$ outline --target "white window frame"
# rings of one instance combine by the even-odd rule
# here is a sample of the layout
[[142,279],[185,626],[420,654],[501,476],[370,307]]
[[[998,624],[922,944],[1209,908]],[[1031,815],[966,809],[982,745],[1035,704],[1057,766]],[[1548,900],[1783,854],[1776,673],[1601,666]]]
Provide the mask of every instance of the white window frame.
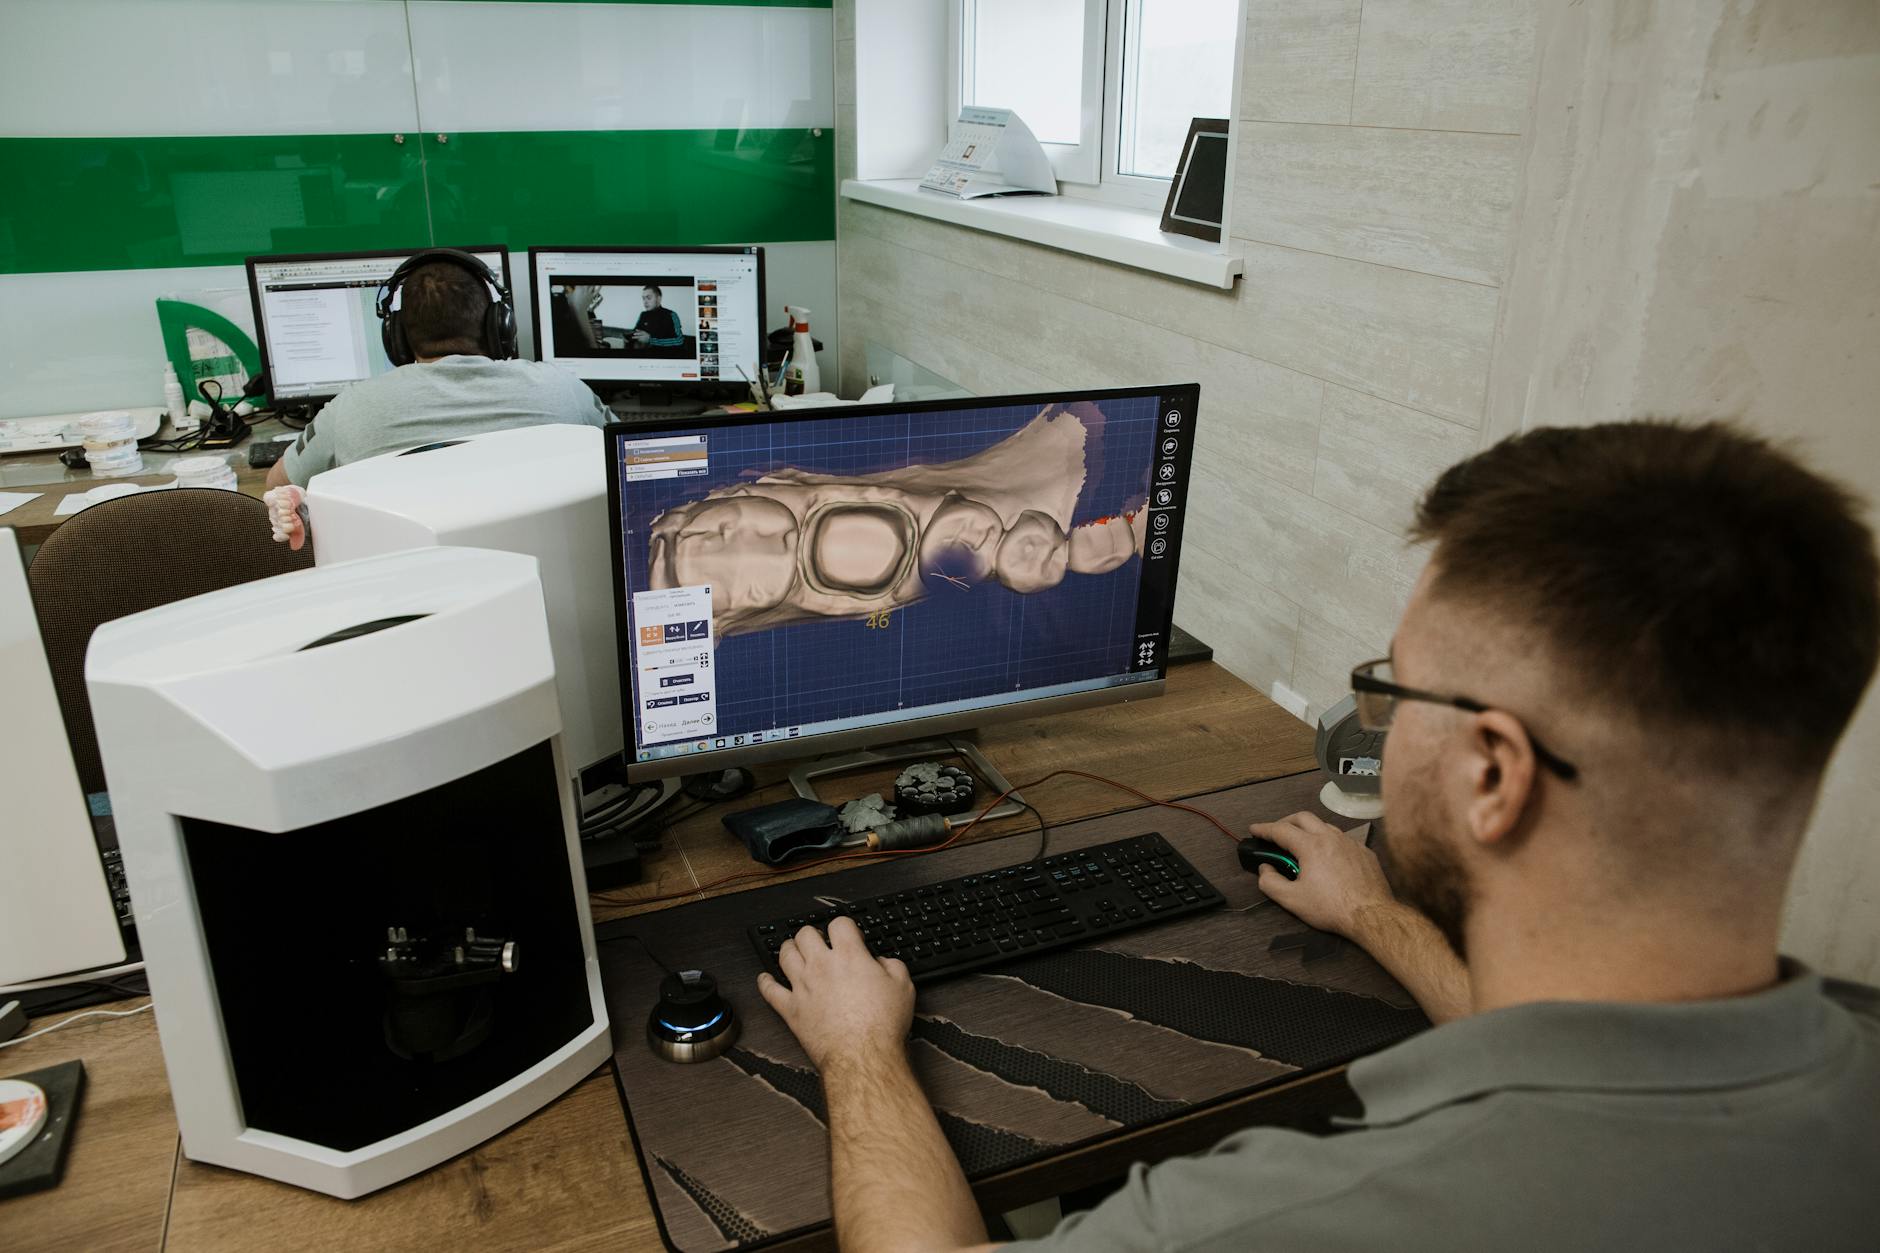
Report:
[[[1058,179],[1065,183],[1093,186],[1099,184],[1104,152],[1105,27],[1111,0],[1084,0],[1082,93],[1080,108],[1080,139],[1077,144],[1041,143]],[[964,97],[964,86],[971,72],[971,43],[964,35],[982,0],[949,0],[948,126],[958,118]],[[1002,107],[987,100],[987,107]]]
[[1108,30],[1116,36],[1107,40],[1104,82],[1105,107],[1101,182],[1097,188],[1078,188],[1068,193],[1160,211],[1165,206],[1173,179],[1126,174],[1119,169],[1126,123],[1124,111],[1127,93],[1123,79],[1126,70],[1140,65],[1140,57],[1126,55],[1139,38],[1139,23],[1129,23],[1130,8],[1139,8],[1142,0],[1109,0]]
[[[1121,173],[1120,161],[1126,127],[1124,73],[1139,65],[1139,58],[1127,55],[1141,25],[1128,20],[1143,0],[1084,0],[1085,8],[1081,122],[1082,136],[1078,145],[1042,143],[1060,183],[1059,192],[1064,196],[1160,212],[1166,202],[1171,179]],[[971,69],[971,43],[966,37],[967,25],[975,19],[979,3],[998,0],[949,0],[948,126],[958,117]]]

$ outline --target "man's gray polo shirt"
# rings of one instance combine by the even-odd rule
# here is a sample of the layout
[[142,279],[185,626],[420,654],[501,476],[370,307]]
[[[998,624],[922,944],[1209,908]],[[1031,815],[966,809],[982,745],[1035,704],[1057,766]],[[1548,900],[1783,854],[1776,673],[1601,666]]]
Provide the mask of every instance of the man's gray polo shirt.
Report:
[[1124,1188],[1091,1212],[1068,1219],[1046,1240],[1010,1245],[1011,1250],[1156,1251],[1481,1250],[1534,1253],[1570,1250],[1796,1250],[1811,1253],[1880,1249],[1880,1020],[1872,1005],[1830,1000],[1817,976],[1790,965],[1775,988],[1743,998],[1684,1004],[1541,1003],[1494,1011],[1445,1025],[1352,1066],[1349,1079],[1366,1106],[1360,1129],[1324,1138],[1268,1128],[1238,1133],[1207,1154],[1133,1169]]
[[314,475],[342,465],[441,439],[460,438],[504,429],[549,424],[607,425],[613,418],[588,386],[559,366],[516,359],[495,361],[480,355],[451,355],[433,362],[406,364],[387,373],[350,384],[328,403],[282,458],[288,481],[304,487]]

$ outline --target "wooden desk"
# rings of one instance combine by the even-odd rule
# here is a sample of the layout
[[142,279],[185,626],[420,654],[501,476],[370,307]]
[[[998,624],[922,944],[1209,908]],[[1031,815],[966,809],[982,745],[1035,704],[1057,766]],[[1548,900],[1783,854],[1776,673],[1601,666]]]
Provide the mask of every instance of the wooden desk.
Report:
[[21,545],[38,545],[72,515],[59,516],[55,511],[64,497],[113,483],[151,485],[171,482],[176,474],[163,472],[178,456],[215,455],[229,458],[237,471],[237,490],[258,498],[266,489],[267,470],[251,468],[246,460],[249,447],[293,432],[277,420],[269,419],[255,424],[248,439],[233,449],[209,450],[205,453],[145,453],[145,460],[152,473],[119,478],[99,478],[88,470],[74,471],[60,463],[57,452],[20,453],[0,458],[0,490],[41,493],[38,498],[0,515],[0,526],[15,528]]
[[[0,1241],[9,1249],[249,1249],[281,1243],[308,1250],[406,1250],[417,1248],[657,1250],[660,1244],[609,1064],[533,1117],[454,1160],[367,1198],[350,1203],[182,1158],[154,1025],[147,1016],[88,1022],[0,1052],[0,1075],[19,1073],[77,1057],[86,1061],[89,1084],[64,1182],[52,1191],[0,1202]],[[1067,765],[1122,779],[1160,799],[1175,799],[1312,768],[1312,731],[1215,664],[1199,663],[1174,670],[1166,698],[988,728],[979,745],[1014,782],[1023,784]],[[691,888],[752,866],[712,808],[677,823],[647,867],[647,882],[593,898],[596,920],[658,908],[644,898]],[[1026,791],[1053,824],[1135,807],[1138,799],[1095,782],[1068,776]],[[1129,1138],[1129,1150],[1158,1157],[1205,1147],[1235,1123],[1233,1109],[1213,1110]],[[1058,1186],[1071,1188],[1115,1168],[1114,1151],[1064,1162]],[[1323,1102],[1322,1076],[1253,1099],[1303,1105]],[[740,806],[779,800],[789,792],[783,766],[759,768],[760,790]],[[858,794],[883,788],[892,771],[857,776],[847,789]],[[1025,815],[971,833],[968,841],[1028,828]],[[982,1200],[996,1205],[1017,1197],[994,1179],[981,1186]]]

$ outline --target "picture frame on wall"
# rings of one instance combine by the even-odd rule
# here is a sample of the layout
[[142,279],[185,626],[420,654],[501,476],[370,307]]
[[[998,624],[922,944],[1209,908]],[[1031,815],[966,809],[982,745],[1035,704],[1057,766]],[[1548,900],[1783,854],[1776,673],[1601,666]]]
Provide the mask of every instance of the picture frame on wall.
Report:
[[1194,118],[1169,190],[1159,228],[1166,233],[1177,233],[1217,243],[1222,237],[1229,124],[1226,118]]

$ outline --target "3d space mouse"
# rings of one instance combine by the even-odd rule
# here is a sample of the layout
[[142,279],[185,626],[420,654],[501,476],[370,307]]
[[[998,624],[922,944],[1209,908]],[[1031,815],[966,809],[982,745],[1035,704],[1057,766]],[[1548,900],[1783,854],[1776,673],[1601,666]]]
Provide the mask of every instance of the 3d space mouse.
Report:
[[655,1054],[667,1060],[682,1063],[706,1061],[719,1056],[734,1043],[738,1033],[736,1016],[730,1004],[720,997],[715,979],[699,969],[672,972],[661,982],[660,997],[650,1013],[647,1028],[649,1044]]
[[1295,857],[1279,845],[1270,841],[1250,837],[1240,841],[1238,845],[1238,855],[1243,868],[1257,876],[1259,869],[1262,865],[1269,865],[1289,880],[1296,880],[1299,876],[1299,865]]

